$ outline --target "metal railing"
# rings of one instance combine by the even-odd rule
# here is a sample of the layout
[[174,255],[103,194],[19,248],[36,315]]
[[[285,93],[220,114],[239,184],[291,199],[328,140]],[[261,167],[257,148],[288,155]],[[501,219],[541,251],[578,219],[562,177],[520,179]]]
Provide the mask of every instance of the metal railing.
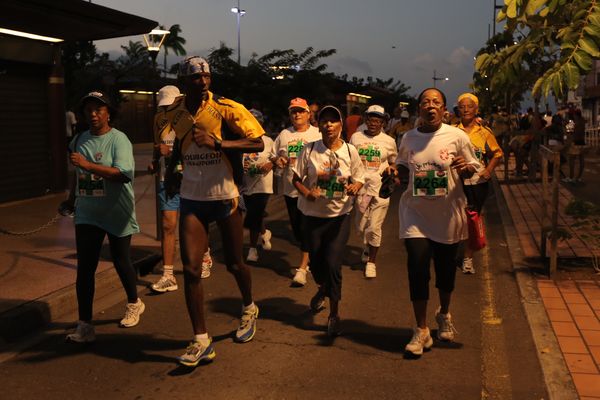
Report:
[[586,129],[585,136],[585,141],[586,145],[591,147],[600,148],[600,126],[598,127],[590,128]]

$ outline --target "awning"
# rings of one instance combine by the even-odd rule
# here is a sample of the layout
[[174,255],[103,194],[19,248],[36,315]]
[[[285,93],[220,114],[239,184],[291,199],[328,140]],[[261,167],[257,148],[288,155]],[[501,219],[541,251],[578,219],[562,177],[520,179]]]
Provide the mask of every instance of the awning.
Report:
[[149,32],[159,24],[155,21],[129,14],[81,0],[1,0],[0,5],[0,28],[4,28],[58,38],[65,40],[95,40],[137,35]]

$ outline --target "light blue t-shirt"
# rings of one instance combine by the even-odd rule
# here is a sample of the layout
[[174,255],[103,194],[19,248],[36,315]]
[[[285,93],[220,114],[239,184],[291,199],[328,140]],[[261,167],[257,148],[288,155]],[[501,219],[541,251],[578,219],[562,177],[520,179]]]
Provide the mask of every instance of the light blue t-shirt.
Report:
[[[118,168],[131,181],[124,183],[104,179],[80,168],[76,168],[77,175],[75,224],[88,224],[97,226],[117,237],[127,236],[139,232],[139,227],[136,220],[133,184],[135,166],[131,142],[123,132],[113,128],[105,134],[99,136],[93,135],[88,131],[81,133],[76,143],[77,148],[73,150],[83,155],[87,160],[101,165]],[[76,145],[73,140],[71,146]]]

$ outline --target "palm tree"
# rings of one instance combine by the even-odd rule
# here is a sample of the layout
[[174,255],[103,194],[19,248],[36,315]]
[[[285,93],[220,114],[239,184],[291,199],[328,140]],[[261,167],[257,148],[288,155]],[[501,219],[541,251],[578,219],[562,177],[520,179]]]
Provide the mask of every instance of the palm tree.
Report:
[[[164,62],[163,60],[164,68],[164,73],[166,76],[167,68],[167,57],[170,49],[174,54],[180,56],[186,55],[186,49],[182,46],[186,43],[186,39],[178,35],[182,32],[179,24],[174,24],[169,29],[169,33],[166,37],[163,43],[164,51]],[[161,25],[160,29],[164,29]]]

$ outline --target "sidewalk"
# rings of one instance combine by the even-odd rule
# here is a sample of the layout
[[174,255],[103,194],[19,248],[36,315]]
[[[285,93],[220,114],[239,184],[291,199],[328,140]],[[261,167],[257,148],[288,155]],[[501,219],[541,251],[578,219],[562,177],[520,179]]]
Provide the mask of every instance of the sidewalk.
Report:
[[[66,194],[52,194],[43,197],[0,205],[0,229],[20,233],[34,230],[47,224],[46,228],[28,235],[14,234],[0,234],[0,348],[35,331],[51,321],[55,322],[66,316],[71,316],[77,309],[74,286],[76,275],[76,256],[73,218],[58,216],[56,211],[59,204],[66,198]],[[160,253],[160,244],[156,240],[154,178],[144,172],[152,156],[152,144],[133,145],[136,164],[136,177],[134,183],[137,219],[142,232],[132,237],[132,256],[134,264],[138,267],[145,262],[156,260]],[[108,256],[108,250],[106,244],[102,252],[97,274],[96,301],[122,288]],[[124,300],[124,295],[118,299]]]
[[505,201],[503,220],[514,269],[521,292],[523,304],[526,310],[551,398],[573,398],[577,395],[581,399],[600,399],[600,278],[593,270],[591,254],[598,254],[598,250],[578,236],[586,237],[580,228],[572,228],[572,220],[564,216],[564,206],[573,196],[570,186],[560,184],[561,220],[563,225],[576,230],[576,237],[559,244],[559,255],[563,260],[575,257],[582,267],[573,272],[567,268],[562,270],[559,260],[559,272],[551,279],[537,271],[543,271],[539,250],[540,226],[540,201],[539,184],[523,182],[500,183],[495,187],[499,202]]

